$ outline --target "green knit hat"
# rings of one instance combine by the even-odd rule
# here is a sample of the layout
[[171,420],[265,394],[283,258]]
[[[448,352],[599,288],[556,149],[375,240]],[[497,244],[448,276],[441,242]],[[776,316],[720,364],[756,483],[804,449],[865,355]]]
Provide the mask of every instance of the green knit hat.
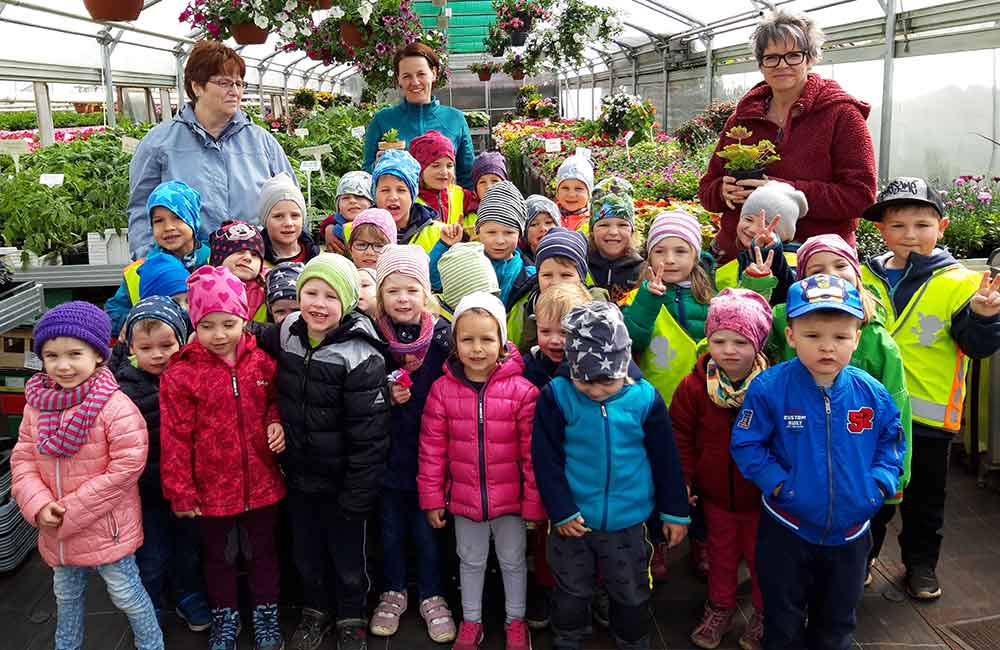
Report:
[[441,297],[448,306],[454,309],[463,297],[479,290],[499,296],[500,290],[496,274],[491,261],[485,256],[483,243],[477,242],[463,242],[455,244],[439,258],[438,266],[442,288]]
[[324,252],[318,255],[305,264],[296,284],[297,296],[301,300],[301,288],[309,279],[317,278],[323,281],[336,291],[342,306],[342,316],[348,314],[354,310],[357,304],[359,295],[359,284],[358,271],[352,262],[339,254]]

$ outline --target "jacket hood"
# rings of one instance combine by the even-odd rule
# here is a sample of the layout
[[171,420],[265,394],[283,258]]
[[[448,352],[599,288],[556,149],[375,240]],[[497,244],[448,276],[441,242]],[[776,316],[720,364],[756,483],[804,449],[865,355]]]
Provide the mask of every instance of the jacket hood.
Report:
[[645,261],[641,256],[634,252],[628,254],[618,259],[610,260],[595,250],[588,257],[588,265],[591,276],[595,281],[604,282],[611,273],[611,283],[616,284],[629,279]]
[[[870,104],[857,99],[845,91],[835,80],[826,79],[815,73],[809,73],[801,95],[795,104],[802,115],[823,110],[838,104],[850,104],[856,106],[866,120],[871,110]],[[762,119],[767,111],[768,104],[773,94],[769,85],[762,81],[750,89],[739,101],[735,113],[737,119]]]
[[[306,258],[309,259],[319,254],[319,248],[312,236],[304,227],[298,239],[300,246],[305,253]],[[266,228],[261,228],[261,234],[265,247],[265,260],[273,263],[276,259],[272,242]]]
[[[916,253],[909,253],[907,265],[910,269],[909,278],[917,278],[927,276],[938,269],[957,262],[945,247],[936,247],[929,257]],[[886,278],[886,271],[885,264],[893,255],[891,251],[869,259],[867,264],[871,270],[881,277]]]
[[397,242],[402,243],[406,243],[428,222],[434,220],[437,216],[437,212],[428,206],[418,203],[414,200],[410,210],[410,218],[406,227],[397,231]]

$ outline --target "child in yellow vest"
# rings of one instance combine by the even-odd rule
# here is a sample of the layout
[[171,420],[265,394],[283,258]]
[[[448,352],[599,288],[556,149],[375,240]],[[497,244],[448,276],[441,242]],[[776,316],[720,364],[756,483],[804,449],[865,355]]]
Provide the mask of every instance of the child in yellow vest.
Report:
[[960,428],[965,390],[965,375],[969,358],[986,358],[1000,348],[1000,277],[991,281],[989,271],[982,274],[966,269],[938,244],[948,223],[941,197],[924,179],[903,177],[891,181],[862,216],[874,222],[890,251],[868,260],[862,270],[863,283],[876,294],[888,311],[886,326],[902,352],[911,407],[913,445],[911,475],[901,506],[902,528],[899,537],[902,561],[906,568],[905,587],[911,597],[924,600],[938,598],[942,592],[935,573],[941,545],[950,444],[955,431]]
[[417,202],[428,206],[437,212],[439,220],[446,224],[461,223],[465,229],[474,228],[475,222],[467,223],[464,216],[478,203],[475,194],[455,184],[455,151],[451,140],[438,131],[432,130],[412,140],[409,146],[410,154],[420,163],[419,190]]

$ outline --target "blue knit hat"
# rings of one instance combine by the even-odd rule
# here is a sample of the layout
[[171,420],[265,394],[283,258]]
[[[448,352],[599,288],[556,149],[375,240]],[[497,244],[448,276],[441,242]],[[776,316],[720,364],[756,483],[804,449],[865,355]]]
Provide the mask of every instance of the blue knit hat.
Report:
[[107,314],[95,305],[82,301],[71,301],[57,306],[47,311],[36,324],[33,333],[34,341],[33,352],[41,358],[43,344],[51,339],[65,336],[81,340],[92,346],[104,361],[110,358],[111,323]]
[[386,174],[390,174],[403,180],[410,192],[412,199],[416,199],[418,191],[418,182],[421,170],[420,165],[412,155],[405,151],[396,149],[391,149],[383,152],[374,165],[372,176],[371,192],[374,197],[379,179]]
[[588,275],[587,248],[587,241],[582,233],[562,227],[555,227],[546,232],[539,242],[535,256],[536,268],[540,268],[543,261],[555,256],[567,258],[573,261],[582,283]]
[[190,273],[179,259],[172,255],[164,253],[156,253],[149,257],[138,267],[139,283],[139,295],[140,299],[152,296],[171,296],[187,292],[186,280]]
[[182,181],[172,180],[158,184],[150,194],[147,201],[147,214],[152,221],[152,212],[155,207],[164,207],[171,211],[191,229],[196,240],[199,236],[200,224],[201,199],[198,191]]
[[128,344],[131,344],[135,325],[142,320],[152,319],[161,321],[172,329],[180,346],[185,345],[192,329],[188,314],[180,305],[171,298],[163,295],[155,295],[143,299],[136,303],[129,312],[125,321],[125,338]]

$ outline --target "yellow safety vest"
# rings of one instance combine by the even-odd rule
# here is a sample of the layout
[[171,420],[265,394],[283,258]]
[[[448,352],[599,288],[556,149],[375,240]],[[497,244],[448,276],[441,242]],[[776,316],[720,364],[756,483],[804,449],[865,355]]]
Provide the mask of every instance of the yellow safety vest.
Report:
[[[446,223],[461,223],[465,225],[463,220],[464,206],[464,191],[460,186],[454,185],[449,185],[447,192],[448,217]],[[432,207],[425,201],[421,197],[417,197],[416,202],[425,206]]]
[[520,351],[524,349],[522,338],[524,327],[524,321],[527,316],[525,308],[527,304],[534,292],[532,291],[517,301],[511,308],[508,313],[507,323],[508,339],[514,343]]
[[[678,385],[694,368],[698,358],[696,342],[689,335],[676,321],[666,307],[661,307],[654,324],[650,344],[640,355],[638,364],[645,378],[655,387],[669,407],[673,395]],[[633,290],[625,304],[630,304],[636,295]]]
[[131,303],[135,305],[140,299],[139,285],[140,279],[138,270],[145,260],[143,257],[132,262],[123,269],[123,274]]
[[[621,307],[632,303],[642,282],[640,283],[617,301],[616,303]],[[587,289],[596,288],[600,288],[593,279],[589,270],[584,280],[584,284]],[[613,300],[609,300],[609,302],[613,302]]]
[[[441,226],[441,222],[435,221],[429,221],[425,226],[420,229],[409,241],[400,243],[409,244],[416,244],[421,246],[428,254],[440,238]],[[349,241],[352,222],[348,222],[344,224],[344,238],[345,243]]]
[[981,278],[979,274],[956,263],[936,270],[914,295],[901,313],[896,314],[889,287],[866,266],[862,266],[862,282],[876,294],[888,312],[886,327],[901,349],[913,420],[933,427],[956,431],[960,429],[966,386],[965,378],[969,360],[951,336],[950,328],[953,315],[966,304],[978,289]]
[[442,294],[434,294],[438,302],[438,315],[443,318],[449,322],[453,322],[453,312],[447,307],[445,305]]
[[268,323],[268,313],[266,301],[262,303],[254,315],[252,319],[255,322],[264,323]]
[[[737,288],[739,285],[739,263],[737,259],[733,259],[728,262],[717,269],[715,275],[715,281],[717,292],[727,288]],[[787,263],[794,270],[797,266],[797,254],[790,252],[785,252],[784,256]]]

